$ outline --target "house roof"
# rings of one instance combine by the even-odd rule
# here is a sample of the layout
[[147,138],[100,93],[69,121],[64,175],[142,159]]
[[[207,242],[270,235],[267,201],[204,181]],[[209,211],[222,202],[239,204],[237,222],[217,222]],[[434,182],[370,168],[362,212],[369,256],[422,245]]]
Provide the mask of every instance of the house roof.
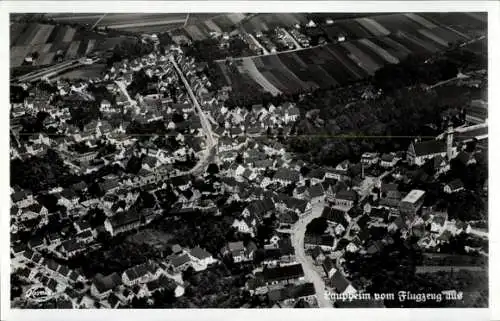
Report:
[[197,246],[198,247],[194,247],[196,248],[191,249],[190,254],[195,257],[199,259],[203,259],[208,258],[212,256],[210,253],[203,249]]
[[346,227],[348,224],[347,220],[346,220],[344,212],[338,209],[333,208],[329,207],[324,207],[322,214],[322,217],[326,218],[329,221],[336,222]]
[[353,190],[342,190],[338,192],[337,192],[335,196],[336,199],[340,199],[352,201],[356,201],[357,197],[357,193]]
[[175,267],[177,267],[181,266],[186,263],[190,262],[190,258],[187,254],[183,254],[175,257],[171,260],[171,264]]
[[317,197],[324,196],[324,190],[322,184],[315,184],[309,188],[309,193],[310,197]]
[[300,177],[300,173],[298,171],[292,170],[284,167],[280,167],[277,171],[274,176],[274,179],[288,181],[295,182],[299,181]]
[[448,183],[447,186],[449,186],[452,191],[459,189],[464,187],[463,182],[459,179],[455,179]]
[[285,280],[298,278],[304,276],[303,268],[301,264],[292,264],[294,265],[289,265],[273,268],[268,268],[264,269],[262,274],[265,280],[270,281],[281,280]]
[[136,211],[131,210],[122,214],[118,214],[110,218],[110,222],[113,227],[114,228],[115,228],[129,224],[136,222],[140,220],[140,216],[139,215]]
[[438,140],[431,140],[427,141],[415,143],[413,144],[416,156],[422,156],[442,153],[446,152],[446,144],[444,141]]
[[239,242],[229,242],[228,245],[228,250],[231,252],[236,251],[240,251],[245,249],[244,244],[242,241],[237,241]]
[[101,293],[103,293],[116,287],[121,284],[122,284],[121,277],[115,272],[109,275],[105,276],[101,274],[97,274],[93,281],[93,283],[98,291]]
[[350,283],[349,282],[340,271],[337,270],[331,278],[330,281],[331,284],[335,289],[338,293],[342,293],[346,290]]

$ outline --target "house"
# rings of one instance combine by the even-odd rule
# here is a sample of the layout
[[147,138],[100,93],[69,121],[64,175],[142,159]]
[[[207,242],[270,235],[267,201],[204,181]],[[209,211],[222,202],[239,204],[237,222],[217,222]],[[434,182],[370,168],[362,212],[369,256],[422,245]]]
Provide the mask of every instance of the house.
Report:
[[287,185],[293,183],[297,183],[300,179],[300,173],[297,171],[289,169],[284,167],[280,167],[277,171],[273,177],[273,182],[278,182],[284,185]]
[[20,191],[16,192],[15,192],[11,194],[11,200],[13,204],[14,204],[19,208],[24,208],[30,205],[34,202],[33,195],[23,190]]
[[313,283],[303,283],[305,284],[290,285],[283,288],[274,289],[266,293],[270,303],[280,303],[286,306],[290,306],[296,302],[303,300],[310,304],[314,304],[316,295],[314,285]]
[[60,253],[67,258],[72,257],[86,250],[86,245],[80,242],[77,242],[74,238],[70,238],[63,242],[61,244],[58,248]]
[[409,147],[407,151],[407,159],[410,165],[414,165],[421,166],[427,161],[425,160],[431,159],[439,155],[442,157],[445,157],[447,153],[447,149],[446,142],[442,140],[428,140],[430,141],[418,142],[412,142]]
[[349,208],[353,206],[357,201],[358,197],[357,193],[354,190],[350,189],[345,189],[336,193],[334,197],[333,198],[333,202],[336,206],[349,207]]
[[102,274],[98,273],[94,279],[91,286],[91,294],[99,299],[103,299],[109,295],[113,289],[117,287],[122,284],[122,280],[118,274],[115,272],[107,276],[103,276]]
[[352,294],[356,293],[356,290],[340,271],[337,270],[330,279],[328,283],[331,287],[335,289],[335,293],[336,292],[340,294]]
[[326,206],[324,208],[321,216],[325,218],[328,222],[330,222],[342,225],[345,229],[348,225],[348,222],[346,218],[345,212],[337,208],[333,208]]
[[171,258],[170,259],[169,264],[172,269],[176,273],[184,271],[189,267],[192,265],[191,259],[189,255],[187,254],[181,254],[179,255],[175,255]]
[[324,271],[327,277],[327,278],[331,278],[337,271],[337,267],[336,269],[335,263],[330,257],[326,257],[323,262],[322,265]]
[[444,192],[450,194],[458,192],[464,190],[464,186],[462,181],[460,179],[457,179],[453,180],[444,186]]
[[390,168],[394,167],[397,161],[397,159],[395,156],[395,155],[384,153],[380,158],[380,166],[386,168]]
[[318,246],[324,251],[332,251],[334,248],[335,243],[335,239],[333,235],[328,234],[324,234],[319,236],[306,234],[304,238],[304,244],[306,249],[312,249]]
[[210,253],[203,249],[198,246],[189,251],[189,255],[191,259],[191,261],[203,266],[207,266],[216,262],[216,261]]
[[239,242],[229,242],[221,251],[222,255],[225,256],[230,256],[232,257],[234,262],[237,263],[242,262],[249,261],[253,260],[253,254],[254,254],[252,250],[249,246],[245,247],[243,242],[241,241],[237,241]]
[[301,264],[293,264],[272,268],[265,268],[262,272],[262,276],[263,280],[266,285],[289,284],[294,283],[300,281],[304,279],[304,272]]
[[141,217],[136,211],[130,210],[124,213],[117,214],[112,217],[105,220],[104,225],[105,229],[113,236],[118,234],[122,232],[128,231],[138,227],[141,225]]
[[58,200],[58,204],[65,206],[66,208],[70,209],[72,208],[78,204],[79,196],[75,193],[73,189],[64,189],[60,194],[59,192],[60,197]]
[[322,247],[317,246],[312,250],[311,254],[311,258],[312,257],[316,264],[322,264],[322,263],[326,258],[321,248]]
[[323,185],[319,183],[317,183],[309,188],[309,194],[312,203],[319,203],[325,200],[325,192],[323,188]]
[[378,153],[372,153],[366,152],[362,154],[361,159],[361,163],[366,166],[369,167],[369,166],[377,164],[379,160]]
[[417,212],[422,206],[424,201],[425,195],[425,191],[415,189],[411,191],[401,200],[400,205],[400,210],[402,214],[407,215],[415,215]]
[[162,274],[159,273],[156,265],[152,263],[143,263],[130,268],[124,271],[121,278],[124,285],[131,286],[137,284],[142,284],[158,278]]

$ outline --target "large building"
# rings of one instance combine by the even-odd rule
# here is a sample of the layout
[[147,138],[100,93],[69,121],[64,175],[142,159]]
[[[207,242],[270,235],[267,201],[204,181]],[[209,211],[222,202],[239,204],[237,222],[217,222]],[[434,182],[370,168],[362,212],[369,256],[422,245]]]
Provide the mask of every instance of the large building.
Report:
[[415,189],[411,191],[401,200],[400,205],[400,210],[402,214],[407,215],[415,215],[422,206],[424,201],[425,191]]

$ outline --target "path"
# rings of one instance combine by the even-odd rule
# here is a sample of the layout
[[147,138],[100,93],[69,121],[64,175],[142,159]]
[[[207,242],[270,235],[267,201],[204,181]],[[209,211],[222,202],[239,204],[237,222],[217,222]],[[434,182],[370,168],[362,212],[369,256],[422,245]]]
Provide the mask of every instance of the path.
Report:
[[169,59],[173,65],[177,72],[185,87],[198,114],[206,139],[206,147],[204,151],[204,155],[200,159],[196,166],[189,171],[193,174],[199,174],[200,171],[203,172],[205,168],[213,157],[216,151],[215,147],[217,143],[214,137],[212,128],[211,124],[208,120],[206,115],[203,111],[189,83],[182,72],[178,65],[173,56],[170,56]]
[[304,271],[305,279],[314,284],[318,304],[320,308],[333,308],[332,302],[326,298],[325,284],[321,275],[315,270],[311,260],[307,256],[305,253],[304,242],[304,238],[306,227],[313,219],[321,216],[324,205],[324,201],[313,205],[311,213],[306,217],[301,218],[293,227],[291,231],[292,232],[291,236],[292,244],[295,250],[296,261],[302,265]]

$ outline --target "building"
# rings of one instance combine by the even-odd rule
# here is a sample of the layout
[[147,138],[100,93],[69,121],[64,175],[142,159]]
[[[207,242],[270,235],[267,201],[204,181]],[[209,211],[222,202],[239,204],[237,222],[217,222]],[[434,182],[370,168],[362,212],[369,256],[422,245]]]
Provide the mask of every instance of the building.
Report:
[[221,251],[222,255],[226,256],[230,256],[232,257],[234,262],[237,263],[247,261],[251,261],[253,258],[253,253],[252,249],[248,247],[250,246],[245,247],[243,242],[241,241],[237,241],[239,242],[229,242]]
[[461,191],[462,190],[464,190],[464,186],[462,181],[460,179],[456,179],[454,180],[453,180],[444,186],[444,192],[449,194]]
[[400,210],[402,214],[407,215],[415,215],[422,206],[424,201],[425,191],[415,189],[411,191],[401,200],[400,205]]
[[353,190],[349,190],[345,189],[347,190],[342,190],[336,193],[334,197],[333,198],[333,202],[336,206],[351,207],[354,205],[357,200],[358,196],[356,192]]
[[407,159],[409,164],[413,165],[422,166],[426,161],[435,157],[439,155],[443,157],[447,156],[447,144],[442,140],[428,140],[430,141],[418,142],[412,142],[409,147],[407,151]]
[[262,276],[265,284],[267,285],[288,284],[297,282],[304,279],[304,272],[301,264],[294,264],[292,265],[288,265],[272,268],[265,268],[262,272]]
[[377,164],[379,160],[378,154],[376,153],[372,153],[366,152],[362,154],[361,159],[361,163],[368,167],[372,165]]
[[295,303],[300,300],[304,300],[310,304],[314,304],[316,295],[313,283],[303,283],[305,284],[292,285],[282,288],[276,289],[269,291],[267,295],[270,303],[279,303],[283,305],[289,306]]
[[389,168],[394,167],[397,161],[397,159],[394,155],[390,154],[383,154],[380,159],[380,166],[385,168]]
[[93,281],[91,288],[91,294],[96,297],[100,299],[104,299],[106,297],[111,293],[113,289],[122,284],[122,280],[116,272],[104,277],[102,274],[97,274]]
[[104,224],[106,230],[113,236],[114,236],[122,232],[128,231],[138,227],[141,225],[140,215],[135,211],[129,211],[124,213],[118,214],[110,218],[107,218]]

